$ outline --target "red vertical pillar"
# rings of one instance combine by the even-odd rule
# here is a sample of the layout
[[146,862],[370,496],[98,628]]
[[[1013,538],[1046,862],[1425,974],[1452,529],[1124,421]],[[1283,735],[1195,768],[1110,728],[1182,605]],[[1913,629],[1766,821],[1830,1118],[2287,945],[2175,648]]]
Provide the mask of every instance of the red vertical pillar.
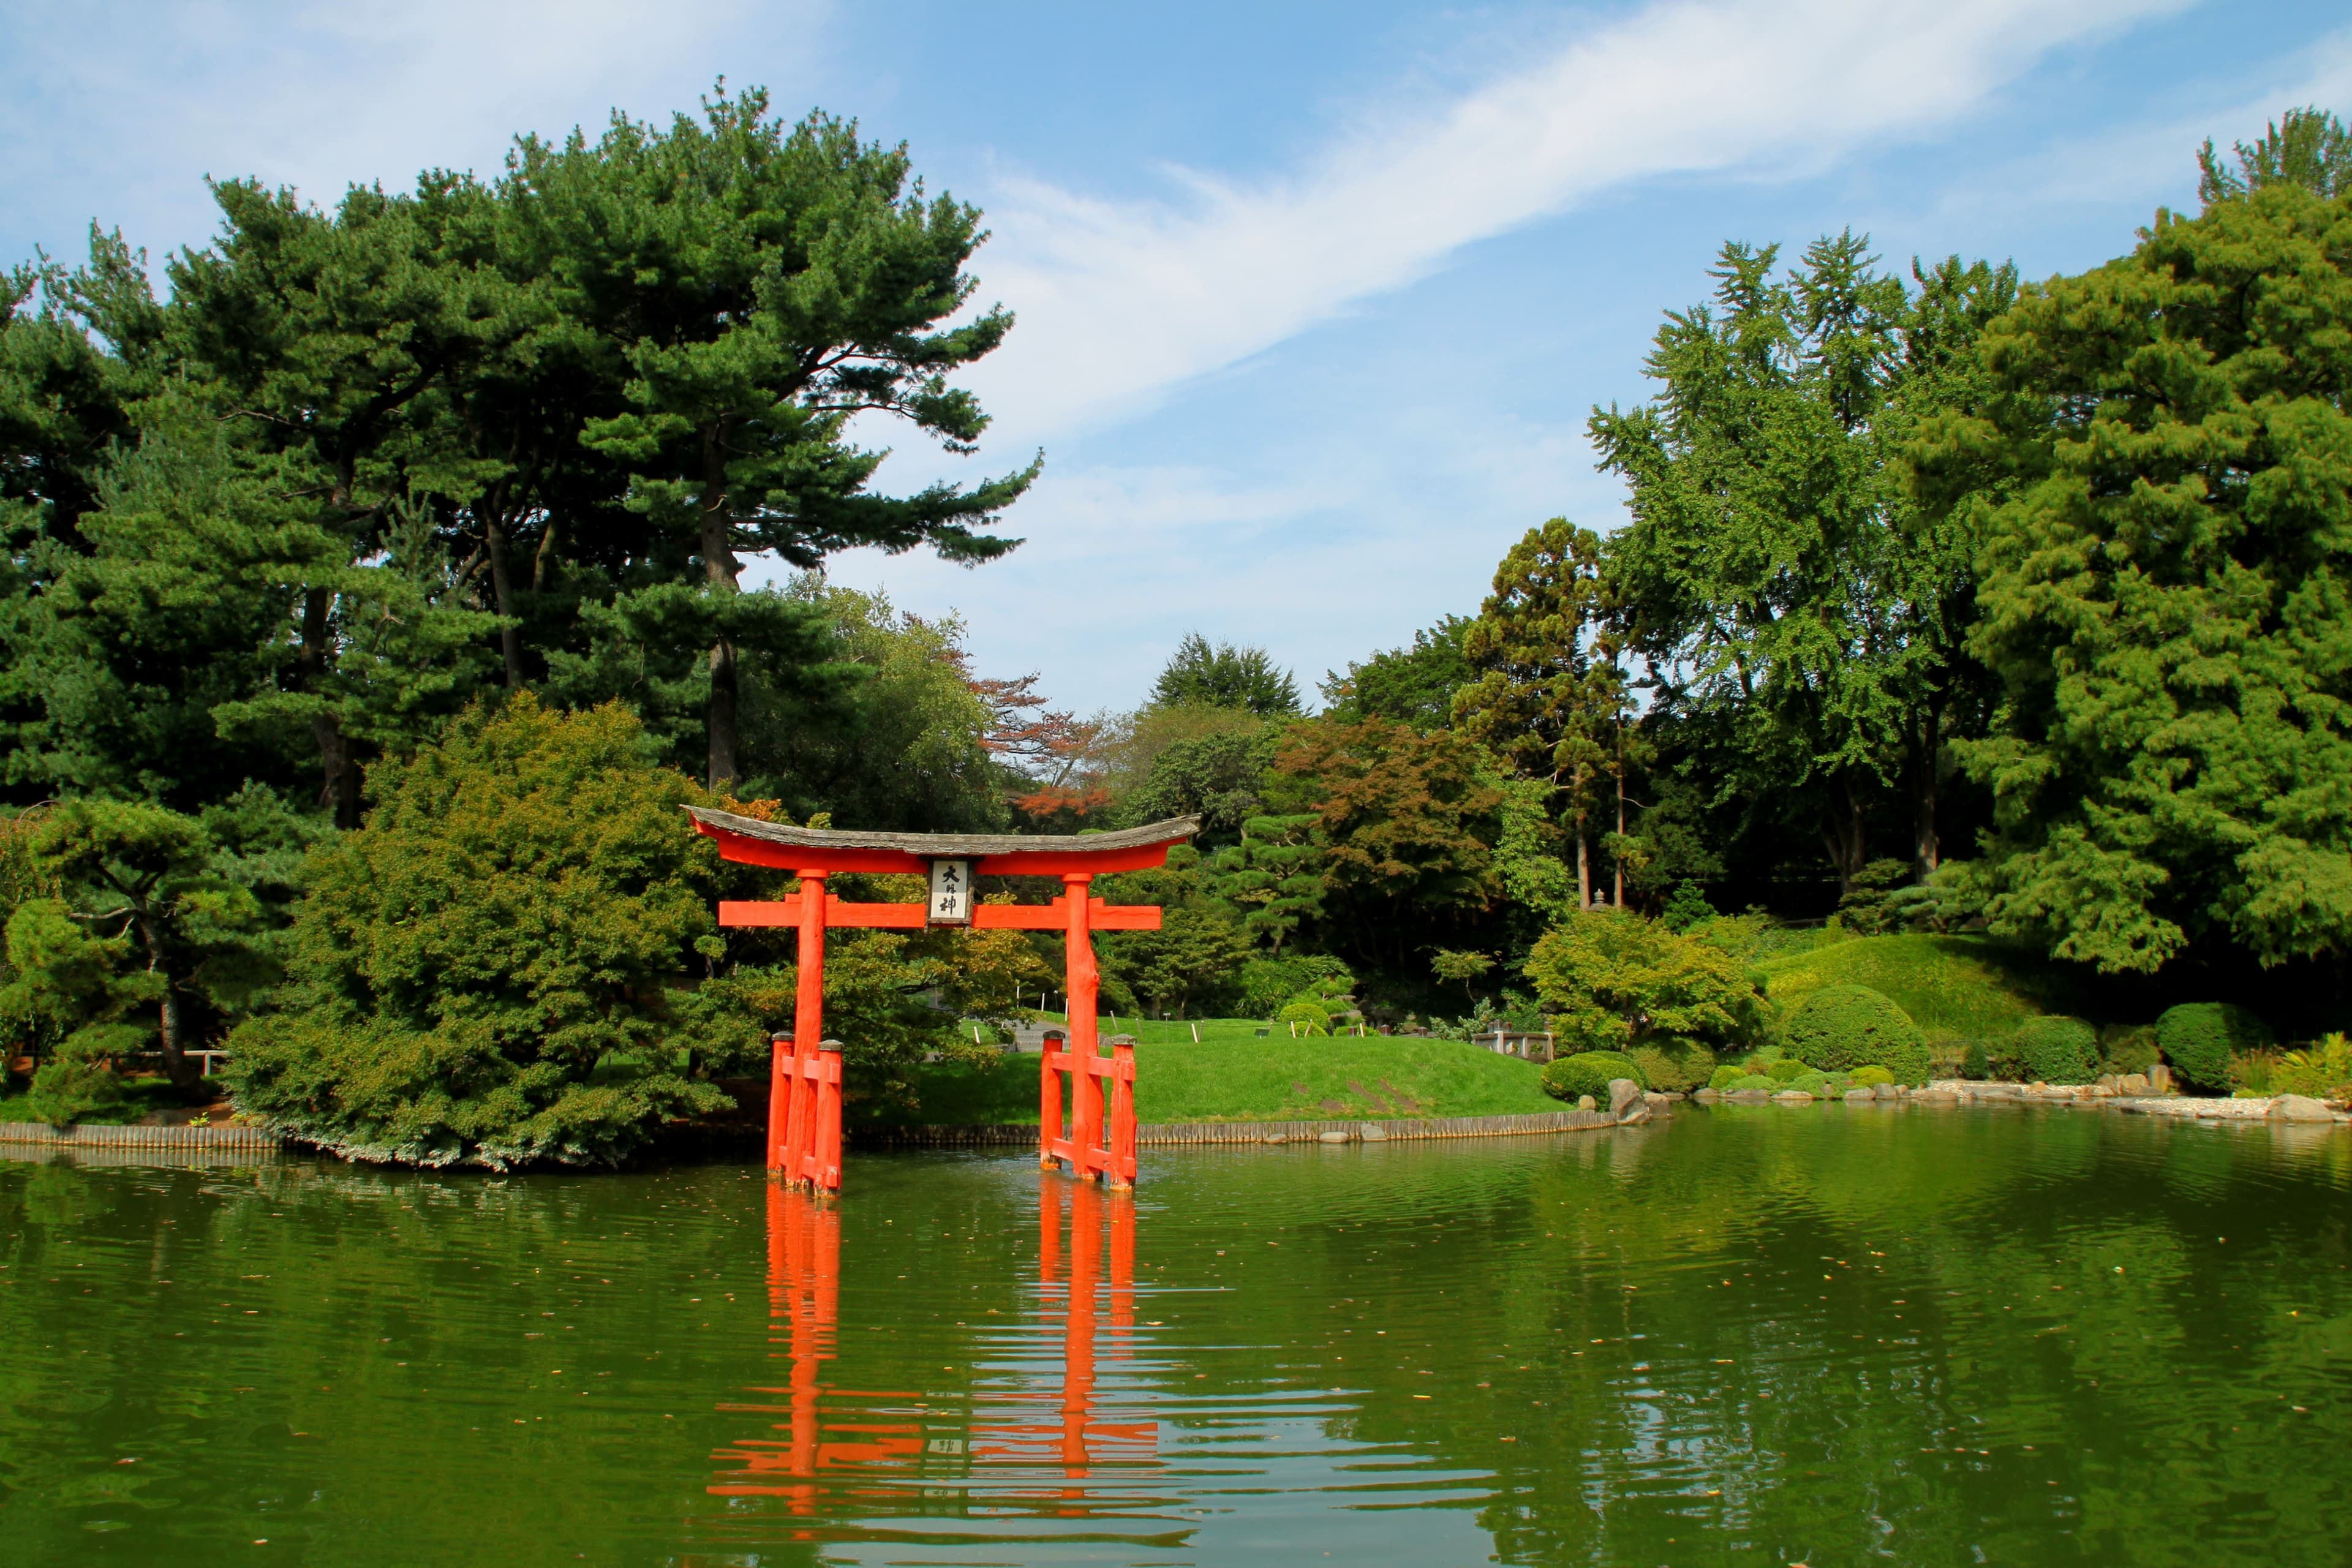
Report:
[[793,1082],[800,1067],[800,1050],[793,1042],[793,1036],[781,1030],[769,1038],[769,1076],[767,1079],[767,1166],[770,1173],[791,1173],[791,1164],[784,1159],[793,1139]]
[[1075,1153],[1074,1171],[1080,1175],[1091,1174],[1086,1153],[1098,1143],[1100,1121],[1099,1088],[1089,1068],[1097,1053],[1097,992],[1099,977],[1092,943],[1090,918],[1090,874],[1065,874],[1066,938],[1066,975],[1070,1037],[1073,1123],[1068,1136]]
[[1060,1074],[1066,1062],[1067,1032],[1049,1029],[1044,1032],[1041,1051],[1039,1164],[1042,1169],[1053,1169],[1058,1163],[1052,1148],[1062,1137],[1062,1089]]
[[811,1109],[805,1067],[814,1047],[794,1036],[782,1065],[786,1076],[782,1090],[783,1107],[779,1144],[779,1164],[771,1168],[780,1171],[788,1184],[798,1185],[803,1179],[811,1134]]
[[794,1029],[795,1049],[780,1145],[785,1179],[796,1184],[804,1179],[807,1161],[814,1147],[815,1087],[806,1070],[823,1038],[823,994],[825,927],[824,908],[825,873],[803,871],[797,898],[799,909]]
[[1115,1037],[1112,1046],[1112,1071],[1109,1081],[1110,1094],[1108,1154],[1106,1175],[1112,1188],[1131,1189],[1136,1178],[1136,1122],[1133,1095],[1135,1072],[1134,1041],[1124,1036]]
[[1069,1141],[1075,1157],[1073,1163],[1076,1174],[1091,1179],[1103,1168],[1101,1142],[1103,1114],[1102,1080],[1095,1069],[1098,1059],[1095,1042],[1091,1038],[1073,1049],[1073,1125]]
[[841,1188],[842,1131],[842,1071],[840,1041],[826,1040],[820,1042],[815,1089],[814,1142],[812,1177],[816,1186],[822,1191],[837,1193]]

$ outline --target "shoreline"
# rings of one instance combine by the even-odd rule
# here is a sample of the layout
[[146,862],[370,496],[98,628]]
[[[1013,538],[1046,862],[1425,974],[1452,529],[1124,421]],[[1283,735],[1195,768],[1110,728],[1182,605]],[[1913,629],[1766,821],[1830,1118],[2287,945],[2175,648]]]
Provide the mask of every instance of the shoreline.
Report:
[[[2154,1095],[2126,1094],[2104,1085],[2022,1084],[1948,1079],[1934,1079],[1920,1088],[1882,1087],[1868,1094],[1850,1090],[1842,1100],[1846,1103],[1943,1106],[1972,1106],[1979,1104],[2033,1105],[2101,1110],[2185,1120],[2290,1122],[2305,1124],[2352,1123],[2352,1109],[2294,1093],[2254,1098],[2209,1098],[2175,1094]],[[1689,1098],[1702,1104],[1816,1104],[1817,1097],[1800,1091],[1748,1090],[1732,1092],[1701,1089]]]

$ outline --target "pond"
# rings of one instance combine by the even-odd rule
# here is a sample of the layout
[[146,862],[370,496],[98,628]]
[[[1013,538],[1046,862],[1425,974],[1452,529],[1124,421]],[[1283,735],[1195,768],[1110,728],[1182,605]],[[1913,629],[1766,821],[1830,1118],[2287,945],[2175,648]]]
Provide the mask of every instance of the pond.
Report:
[[2352,1132],[2165,1123],[2089,1112],[1679,1107],[1653,1127],[1545,1139],[1147,1153],[1132,1200],[1038,1173],[1030,1156],[854,1153],[847,1195],[823,1208],[735,1166],[516,1178],[387,1173],[291,1160],[203,1171],[0,1163],[0,1559],[9,1563],[2343,1563],[2352,1509]]

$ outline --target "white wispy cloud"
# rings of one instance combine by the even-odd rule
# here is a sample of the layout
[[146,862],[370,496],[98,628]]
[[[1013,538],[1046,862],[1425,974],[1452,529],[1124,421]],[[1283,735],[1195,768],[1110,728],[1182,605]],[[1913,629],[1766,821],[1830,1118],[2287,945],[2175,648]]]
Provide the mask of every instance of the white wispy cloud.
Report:
[[1005,348],[971,377],[1015,443],[1129,414],[1171,385],[1243,359],[1434,269],[1458,250],[1626,184],[1678,174],[1822,166],[1857,151],[1938,132],[2055,50],[2184,6],[2183,0],[1671,0],[1585,31],[1447,104],[1360,123],[1290,174],[1249,184],[1180,170],[1177,200],[1123,201],[1087,196],[1039,179],[1007,179],[990,205],[996,240],[982,256],[986,291],[1017,310],[1021,323]]
[[[805,96],[824,60],[832,0],[276,0],[159,5],[152,0],[11,0],[0,59],[1,233],[57,248],[73,248],[91,217],[160,248],[205,239],[213,222],[203,177],[257,176],[329,203],[353,181],[403,187],[428,165],[496,173],[512,135],[526,129],[559,135],[583,122],[593,134],[615,104],[645,117],[691,106],[721,69],[743,70],[743,34],[757,22],[756,79],[777,89],[786,108]],[[103,199],[104,211],[76,210],[84,192]]]

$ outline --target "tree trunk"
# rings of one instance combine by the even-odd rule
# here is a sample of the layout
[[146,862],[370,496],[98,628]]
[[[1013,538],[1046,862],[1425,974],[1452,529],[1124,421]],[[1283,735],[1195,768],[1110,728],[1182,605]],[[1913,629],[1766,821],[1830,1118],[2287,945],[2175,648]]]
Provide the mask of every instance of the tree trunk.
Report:
[[1939,843],[1937,820],[1940,749],[1940,714],[1938,706],[1931,701],[1924,717],[1916,763],[1915,795],[1915,870],[1918,880],[1923,884],[1939,865]]
[[[731,521],[719,428],[712,427],[705,431],[703,448],[705,486],[699,518],[699,542],[709,583],[714,594],[738,593],[740,566],[731,550]],[[718,639],[709,652],[710,689],[707,713],[709,743],[708,786],[715,794],[730,793],[739,775],[738,672],[736,651],[728,638]]]
[[1849,780],[1841,779],[1822,828],[1823,839],[1840,879],[1842,895],[1853,891],[1855,878],[1866,863],[1866,835],[1862,804],[1853,793]]
[[194,1096],[200,1073],[185,1054],[185,1033],[180,996],[175,982],[166,963],[161,931],[154,921],[142,917],[137,922],[150,958],[150,972],[163,977],[165,985],[159,1006],[159,1032],[165,1074],[183,1095]]
[[1580,910],[1589,911],[1592,908],[1591,883],[1588,837],[1584,815],[1580,812],[1576,824],[1577,868]]
[[510,587],[509,539],[503,520],[494,512],[484,517],[485,542],[491,576],[497,614],[508,620],[499,632],[506,683],[509,689],[520,689],[523,684],[522,651],[520,626],[515,620]]
[[1624,906],[1624,874],[1622,855],[1626,831],[1626,800],[1622,724],[1619,732],[1619,742],[1616,775],[1616,831],[1618,841],[1617,851],[1612,854],[1613,898],[1614,906],[1622,910]]
[[[314,738],[320,749],[322,780],[320,803],[332,807],[336,827],[347,830],[358,827],[360,820],[359,776],[349,739],[341,732],[339,721],[331,711],[321,710],[312,721]],[[302,691],[320,695],[329,652],[331,594],[325,587],[306,590],[300,646],[297,661],[297,680]]]

